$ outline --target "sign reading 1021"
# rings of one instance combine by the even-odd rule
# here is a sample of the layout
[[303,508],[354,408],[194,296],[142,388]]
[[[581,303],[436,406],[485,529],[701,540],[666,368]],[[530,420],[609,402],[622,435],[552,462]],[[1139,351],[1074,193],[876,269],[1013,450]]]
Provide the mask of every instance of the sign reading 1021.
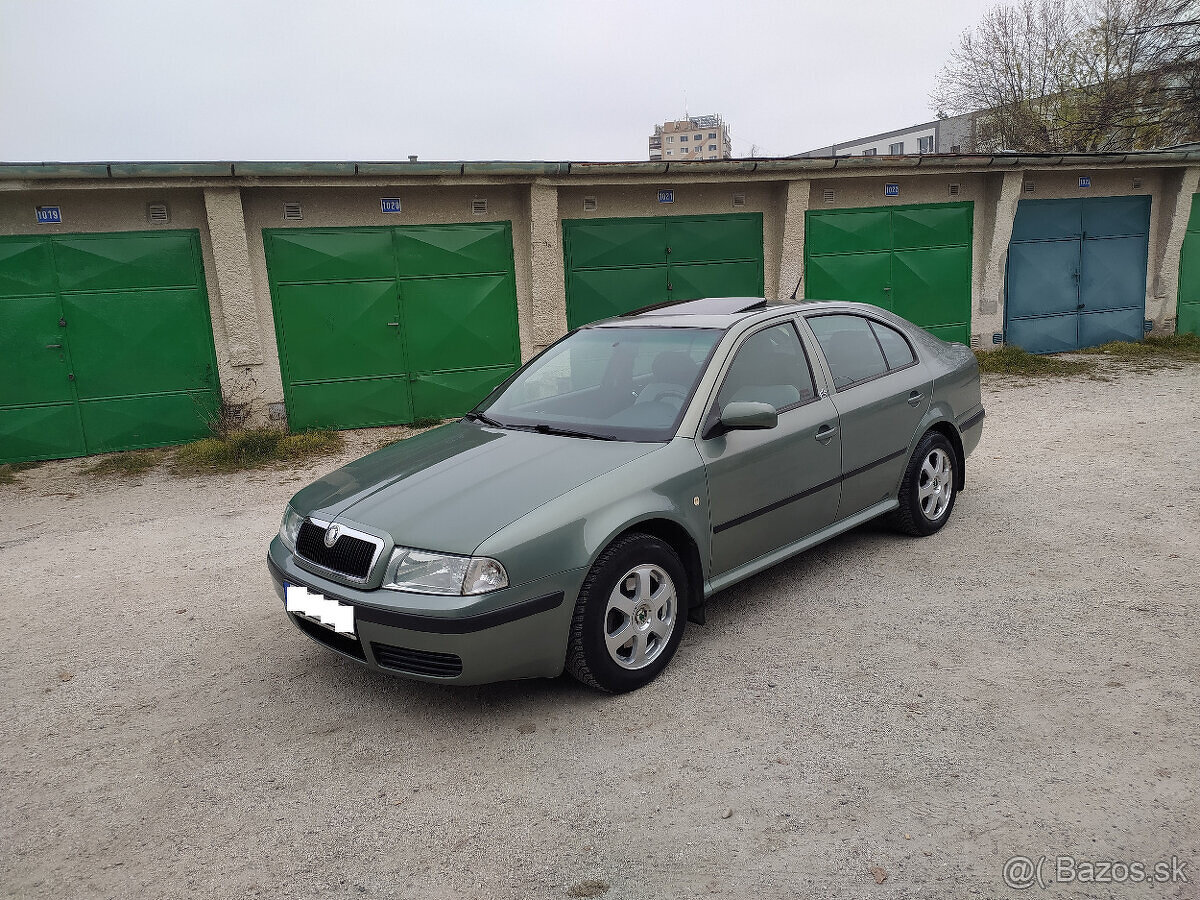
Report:
[[673,189],[657,190],[657,203],[673,203],[674,199],[674,194]]
[[36,221],[40,224],[62,224],[62,219],[60,207],[56,206],[38,206],[36,209]]
[[401,199],[397,198],[380,198],[381,210],[384,213],[400,213],[402,209]]

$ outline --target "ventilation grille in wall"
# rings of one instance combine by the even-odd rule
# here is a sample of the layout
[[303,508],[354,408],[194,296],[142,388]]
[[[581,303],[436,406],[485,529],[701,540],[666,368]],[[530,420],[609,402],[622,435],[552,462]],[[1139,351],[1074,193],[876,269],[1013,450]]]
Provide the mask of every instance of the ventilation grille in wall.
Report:
[[1031,180],[1025,180],[1023,186],[1024,192],[1028,193],[1032,193],[1035,189],[1035,183]]
[[583,200],[583,210],[586,212],[596,211],[598,205],[595,197],[585,197]]
[[149,203],[147,207],[147,219],[150,224],[166,224],[170,222],[169,210],[167,204],[159,202],[157,203]]
[[835,202],[835,194],[834,190],[830,189],[826,189],[823,193],[823,199],[825,203],[831,203]]
[[746,204],[746,197],[745,193],[739,193],[741,192],[732,194],[732,207],[744,207]]
[[957,183],[950,183],[948,186],[948,194],[951,196],[958,196],[960,193],[960,185]]
[[970,347],[973,349],[979,349],[982,345],[982,335],[972,335],[970,338]]
[[290,202],[283,205],[283,214],[285,219],[294,220],[303,220],[302,205],[297,202]]
[[1143,181],[1141,177],[1135,177],[1132,181],[1132,187],[1135,189],[1139,189],[1142,187]]
[[486,215],[488,211],[488,203],[487,199],[474,199],[472,202],[472,214],[477,215]]

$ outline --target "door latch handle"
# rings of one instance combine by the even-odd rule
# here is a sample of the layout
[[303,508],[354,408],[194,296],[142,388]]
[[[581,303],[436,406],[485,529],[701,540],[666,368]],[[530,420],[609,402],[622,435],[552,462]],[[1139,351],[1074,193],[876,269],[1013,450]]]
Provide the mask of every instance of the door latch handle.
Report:
[[923,396],[921,392],[915,390],[910,393],[907,403],[911,406],[917,406],[921,401]]
[[45,345],[47,349],[62,349],[62,343],[58,343],[56,344],[49,344]]
[[1076,309],[1078,310],[1082,310],[1085,308],[1085,304],[1081,303],[1078,303]]
[[399,327],[400,323],[398,322],[389,322],[385,324],[390,327]]
[[827,444],[838,431],[838,426],[831,426],[826,424],[821,426],[814,435],[816,440],[823,444]]

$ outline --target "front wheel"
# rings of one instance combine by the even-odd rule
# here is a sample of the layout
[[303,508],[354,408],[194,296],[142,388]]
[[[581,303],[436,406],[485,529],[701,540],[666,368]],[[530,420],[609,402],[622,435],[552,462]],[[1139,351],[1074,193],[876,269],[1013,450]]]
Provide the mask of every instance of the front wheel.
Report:
[[922,437],[908,465],[898,496],[899,506],[893,517],[893,522],[899,531],[916,536],[930,535],[939,530],[948,519],[954,506],[957,493],[956,477],[957,455],[951,442],[941,433],[932,431]]
[[604,691],[619,693],[633,690],[650,682],[668,663],[681,641],[687,618],[688,586],[684,566],[671,545],[646,534],[630,534],[615,541],[596,561],[581,589],[571,626],[566,667],[579,681]]

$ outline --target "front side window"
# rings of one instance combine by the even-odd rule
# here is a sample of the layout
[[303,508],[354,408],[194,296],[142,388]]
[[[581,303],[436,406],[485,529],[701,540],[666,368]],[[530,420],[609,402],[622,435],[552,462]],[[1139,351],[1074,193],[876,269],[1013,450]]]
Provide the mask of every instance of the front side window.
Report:
[[527,365],[508,385],[496,391],[475,410],[502,427],[530,430],[563,430],[590,437],[637,441],[662,441],[671,439],[722,331],[717,329],[646,327],[584,328],[568,336]]
[[888,371],[888,365],[868,319],[852,315],[826,315],[811,317],[807,320],[817,339],[833,377],[835,388],[840,389],[882,375]]
[[761,330],[749,337],[738,350],[728,370],[724,381],[717,395],[717,406],[720,411],[729,403],[742,401],[765,402],[782,411],[813,400],[816,394],[811,371],[794,325],[790,321]]

